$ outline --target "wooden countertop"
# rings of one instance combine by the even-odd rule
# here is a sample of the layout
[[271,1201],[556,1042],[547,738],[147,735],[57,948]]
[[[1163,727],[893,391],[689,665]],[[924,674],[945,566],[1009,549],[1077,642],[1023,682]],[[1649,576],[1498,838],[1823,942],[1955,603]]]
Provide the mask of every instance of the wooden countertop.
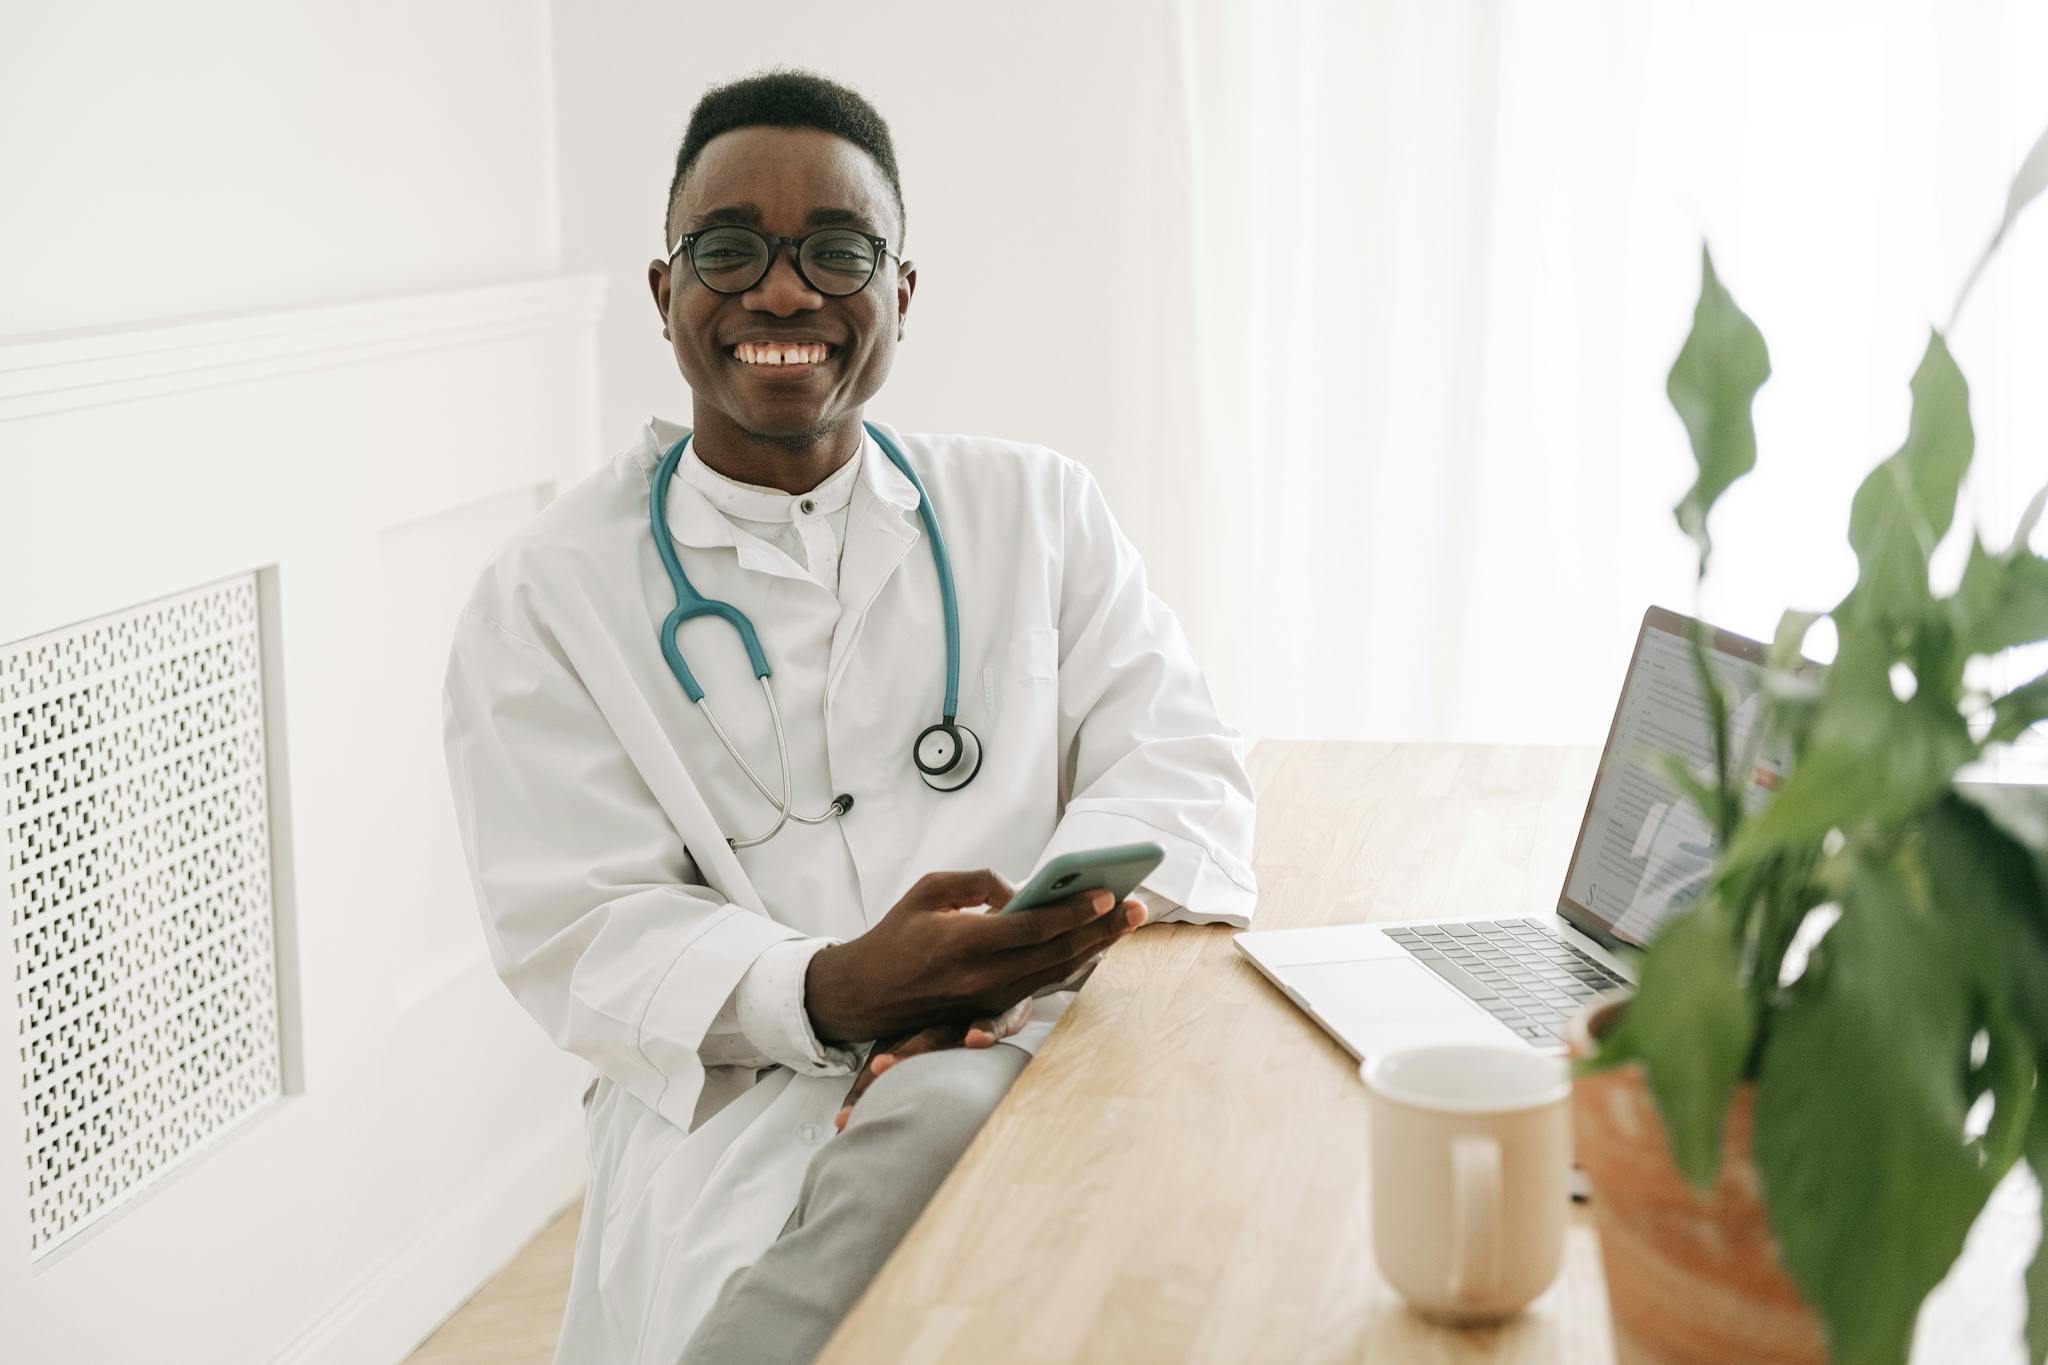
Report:
[[[1412,1316],[1376,1272],[1370,1243],[1364,1095],[1351,1058],[1237,954],[1227,928],[1162,925],[1136,934],[1109,955],[821,1358],[831,1362],[1112,1362],[1505,1361],[1595,1365],[1611,1358],[1603,1281],[1588,1217],[1576,1213],[1560,1281],[1526,1313],[1498,1329],[1456,1332]],[[1260,929],[1427,916],[1475,917],[1553,908],[1595,768],[1591,749],[1265,742],[1250,757],[1260,801],[1256,854]]]

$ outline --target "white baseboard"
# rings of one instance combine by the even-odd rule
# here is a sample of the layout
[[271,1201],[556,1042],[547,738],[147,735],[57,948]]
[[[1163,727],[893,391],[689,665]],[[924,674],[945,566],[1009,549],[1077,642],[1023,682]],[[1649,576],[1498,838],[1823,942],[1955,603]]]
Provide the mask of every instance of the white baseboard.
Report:
[[573,1107],[571,1121],[547,1131],[515,1161],[481,1181],[358,1280],[272,1361],[272,1365],[396,1365],[486,1282],[578,1195],[586,1181],[582,1110]]

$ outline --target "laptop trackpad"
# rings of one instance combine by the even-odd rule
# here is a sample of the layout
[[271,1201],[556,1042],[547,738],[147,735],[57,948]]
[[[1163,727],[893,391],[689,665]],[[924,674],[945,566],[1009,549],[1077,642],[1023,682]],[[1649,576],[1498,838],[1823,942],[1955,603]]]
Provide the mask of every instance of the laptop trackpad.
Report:
[[1406,958],[1381,958],[1287,967],[1280,975],[1355,1055],[1366,1056],[1404,1046],[1446,1042],[1518,1043],[1522,1040],[1421,964]]

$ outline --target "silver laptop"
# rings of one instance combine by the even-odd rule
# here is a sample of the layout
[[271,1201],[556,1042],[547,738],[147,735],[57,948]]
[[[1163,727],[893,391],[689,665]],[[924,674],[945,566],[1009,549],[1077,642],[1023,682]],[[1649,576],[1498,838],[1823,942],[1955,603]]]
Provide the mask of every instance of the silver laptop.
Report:
[[[1667,917],[1700,891],[1715,853],[1713,832],[1665,774],[1663,754],[1679,754],[1695,773],[1711,772],[1712,744],[1691,644],[1692,619],[1652,606],[1643,620],[1554,916],[1415,921],[1240,933],[1234,942],[1253,963],[1358,1058],[1416,1043],[1451,1041],[1515,1042],[1541,1051],[1562,1052],[1564,1023],[1587,997],[1634,979],[1633,959]],[[1726,632],[1710,631],[1709,664],[1731,706],[1731,752],[1752,757],[1747,799],[1759,804],[1782,779],[1786,756],[1781,747],[1749,748],[1765,654],[1762,644]]]

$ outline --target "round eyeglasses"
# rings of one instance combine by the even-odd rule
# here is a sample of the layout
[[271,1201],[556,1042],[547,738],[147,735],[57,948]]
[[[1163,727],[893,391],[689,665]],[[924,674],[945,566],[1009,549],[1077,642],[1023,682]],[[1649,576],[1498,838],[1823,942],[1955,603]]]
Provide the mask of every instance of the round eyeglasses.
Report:
[[822,295],[845,296],[861,292],[873,277],[882,256],[898,254],[887,251],[885,238],[842,227],[826,228],[801,236],[775,236],[740,225],[719,225],[682,236],[668,257],[672,268],[676,256],[687,250],[693,272],[706,287],[719,294],[736,295],[752,290],[766,277],[781,246],[794,246],[797,273],[806,285]]

